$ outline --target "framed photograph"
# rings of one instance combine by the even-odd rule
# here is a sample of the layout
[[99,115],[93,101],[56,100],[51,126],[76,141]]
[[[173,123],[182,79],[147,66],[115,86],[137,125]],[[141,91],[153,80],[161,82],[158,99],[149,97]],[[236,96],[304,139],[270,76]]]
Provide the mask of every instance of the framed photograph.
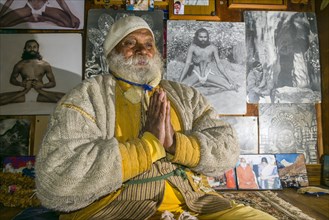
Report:
[[321,183],[327,186],[329,186],[329,155],[326,155],[324,154],[321,159],[322,159],[321,161],[322,165],[321,176]]
[[242,117],[238,116],[222,116],[218,118],[227,122],[233,126],[237,132],[238,137],[240,146],[240,154],[257,154],[258,152],[258,121],[257,117],[249,116]]
[[305,155],[306,164],[314,164],[318,163],[317,141],[317,125],[315,105],[306,103],[294,104],[283,103],[267,104],[259,104],[259,119],[260,153],[268,153],[272,154],[287,153],[301,153]]
[[84,28],[84,22],[85,0],[63,0],[65,1],[49,0],[46,1],[42,0],[35,1],[21,0],[15,0],[11,1],[5,0],[0,0],[0,17],[2,26],[0,28],[27,29],[68,29],[66,30],[78,29],[79,30]]
[[154,34],[156,45],[160,53],[163,54],[164,46],[164,32],[163,18],[163,10],[149,11],[127,11],[123,10],[101,9],[91,9],[88,14],[87,29],[86,46],[85,69],[85,74],[84,78],[89,78],[96,75],[103,74],[108,74],[107,62],[103,50],[103,43],[108,32],[113,23],[117,20],[123,17],[135,15],[135,16],[139,16],[145,20],[148,24],[152,30]]
[[255,190],[282,189],[278,172],[276,161],[274,155],[266,154],[259,154],[257,155],[240,155],[238,163],[236,167],[236,172],[238,185],[238,189]]
[[3,160],[3,172],[6,173],[20,173],[24,176],[30,177],[33,178],[35,177],[35,171],[34,167],[35,161],[35,156],[14,156],[10,157],[5,157]]
[[33,130],[35,126],[34,121],[34,116],[0,116],[0,161],[3,161],[4,158],[10,156],[27,156],[33,154],[33,139],[30,137],[33,137]]
[[292,154],[275,154],[275,156],[277,163],[280,179],[282,187],[287,188],[297,188],[309,186],[309,182],[308,179],[306,166],[305,162],[305,158],[304,154],[290,153]]
[[208,183],[214,190],[237,190],[236,179],[235,169],[230,169],[223,174],[219,176],[213,177],[207,177]]
[[219,114],[225,114],[229,115],[236,114],[246,114],[246,75],[245,62],[246,58],[245,43],[245,26],[243,22],[218,22],[202,21],[180,20],[167,20],[167,70],[164,77],[169,80],[176,81],[194,87],[207,97],[209,101],[215,108]]
[[0,115],[22,115],[49,114],[53,112],[56,104],[65,93],[82,81],[82,35],[79,33],[19,33],[15,34],[0,34],[0,45],[1,49],[0,54]]
[[316,18],[315,13],[311,12],[253,11],[244,11],[244,19],[246,26],[247,70],[247,103],[321,103],[321,79],[319,49],[319,43]]
[[220,4],[218,0],[201,0],[197,1],[193,0],[169,0],[169,19],[172,20],[193,20],[214,21],[218,21],[220,20],[219,13],[219,7],[216,7],[216,4]]
[[228,8],[231,9],[248,9],[271,10],[286,10],[287,8],[287,0],[249,0],[251,1],[245,0],[228,0]]

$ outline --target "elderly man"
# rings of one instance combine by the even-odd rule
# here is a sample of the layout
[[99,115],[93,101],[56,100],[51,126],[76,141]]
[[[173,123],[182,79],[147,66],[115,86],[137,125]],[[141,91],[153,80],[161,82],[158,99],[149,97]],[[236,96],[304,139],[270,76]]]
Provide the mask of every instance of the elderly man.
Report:
[[189,216],[189,219],[215,219],[222,218],[243,219],[249,218],[267,219],[272,217],[249,207],[235,204],[214,193],[203,192],[201,187],[193,182],[193,176],[197,173],[216,176],[234,166],[239,157],[239,148],[234,130],[226,123],[217,119],[217,114],[202,95],[192,88],[173,82],[161,80],[162,64],[161,56],[156,48],[152,31],[142,18],[131,16],[119,20],[113,24],[104,43],[104,51],[109,63],[110,74],[98,76],[87,80],[67,94],[59,103],[52,117],[36,161],[36,173],[37,195],[45,207],[64,212],[61,219],[174,219],[180,216]]

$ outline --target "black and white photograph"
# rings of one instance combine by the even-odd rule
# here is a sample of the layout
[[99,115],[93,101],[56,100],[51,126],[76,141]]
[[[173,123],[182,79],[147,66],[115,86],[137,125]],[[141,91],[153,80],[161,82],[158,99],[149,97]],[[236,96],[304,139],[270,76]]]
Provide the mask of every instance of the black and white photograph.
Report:
[[106,59],[104,55],[103,44],[107,34],[113,23],[123,17],[131,16],[133,15],[141,17],[146,21],[152,30],[155,38],[157,48],[162,55],[163,53],[163,47],[164,43],[163,32],[164,27],[162,17],[163,19],[163,11],[158,10],[156,11],[123,11],[108,9],[91,9],[88,14],[87,29],[86,47],[85,68],[85,78],[89,78],[101,74],[108,74],[107,63]]
[[76,29],[84,29],[84,16],[85,0],[0,0],[0,28],[29,29]]
[[10,156],[24,156],[29,155],[30,137],[32,121],[27,118],[17,118],[11,117],[13,118],[0,118],[0,161],[2,162],[5,157]]
[[56,104],[65,94],[68,91],[82,81],[82,36],[78,33],[61,33],[27,34],[0,34],[0,48],[1,46],[0,57],[0,115],[20,115],[49,114],[53,111]]
[[287,12],[265,11],[244,11],[244,17],[246,28],[247,66],[247,99],[248,103],[317,103],[321,102],[321,80],[318,33],[315,13],[309,12]]
[[219,114],[242,114],[246,113],[246,73],[245,62],[246,58],[245,43],[245,25],[241,22],[210,22],[204,21],[176,20],[168,20],[167,25],[167,69],[165,77],[166,79],[183,83],[187,85],[192,86],[201,92],[215,108]]
[[240,147],[240,154],[257,154],[258,152],[258,121],[257,117],[253,116],[240,117],[238,116],[221,116],[220,119],[225,121],[229,123],[233,126],[237,133],[239,141]]
[[238,184],[238,189],[255,189],[259,190],[278,189],[282,189],[277,166],[275,156],[271,154],[259,154],[257,155],[240,155],[240,159],[238,164],[236,167],[236,172]]
[[317,128],[316,113],[314,104],[303,103],[299,104],[290,104],[286,103],[280,104],[272,104],[264,103],[259,105],[259,124],[260,146],[260,153],[271,153],[275,154],[282,153],[301,153],[305,155],[306,164],[313,164],[317,163]]

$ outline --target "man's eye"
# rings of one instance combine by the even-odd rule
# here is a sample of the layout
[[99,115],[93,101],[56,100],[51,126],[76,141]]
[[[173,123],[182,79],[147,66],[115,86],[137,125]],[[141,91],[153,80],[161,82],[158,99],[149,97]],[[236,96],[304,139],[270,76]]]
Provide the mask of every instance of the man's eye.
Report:
[[146,43],[145,46],[148,50],[149,49],[153,48],[153,43],[149,42],[151,43]]
[[125,40],[127,41],[123,42],[123,45],[129,48],[133,48],[136,44],[136,41],[134,40]]

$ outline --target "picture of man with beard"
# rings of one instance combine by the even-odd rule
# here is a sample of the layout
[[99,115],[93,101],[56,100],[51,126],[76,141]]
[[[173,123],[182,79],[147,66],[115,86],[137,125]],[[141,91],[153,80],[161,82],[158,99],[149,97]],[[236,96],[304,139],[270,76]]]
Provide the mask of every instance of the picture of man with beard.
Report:
[[[11,103],[18,103],[25,102],[27,93],[36,91],[37,94],[36,101],[41,102],[48,102],[55,103],[66,93],[47,91],[44,89],[52,88],[56,86],[55,78],[51,67],[49,63],[43,60],[39,52],[39,45],[37,41],[32,39],[25,42],[24,50],[20,61],[16,63],[11,74],[10,79],[10,83],[13,85],[22,87],[23,89],[19,91],[11,92],[1,93],[0,101],[0,105],[3,105]],[[44,84],[43,79],[45,75],[48,81],[48,82]]]
[[228,200],[214,192],[206,193],[194,183],[192,176],[196,173],[212,176],[217,176],[234,167],[239,157],[239,146],[235,130],[227,123],[218,119],[218,115],[205,98],[194,88],[175,82],[162,79],[163,71],[163,63],[161,55],[155,45],[154,35],[150,27],[141,17],[127,16],[116,21],[111,27],[103,45],[110,74],[101,74],[85,80],[65,95],[58,104],[51,117],[49,125],[36,159],[36,181],[37,195],[44,207],[61,212],[60,219],[169,219],[176,219],[180,216],[185,219],[276,219],[263,212]]
[[[192,43],[188,49],[187,56],[184,68],[182,73],[180,77],[180,81],[191,86],[212,86],[220,88],[223,90],[238,90],[239,85],[234,82],[230,76],[226,74],[222,67],[220,65],[220,61],[218,49],[215,45],[211,44],[208,30],[204,28],[199,28],[195,33],[194,38]],[[219,73],[213,71],[213,68],[210,67],[210,63],[215,59],[217,69]],[[191,70],[192,73],[188,75]],[[224,76],[219,78],[220,75]]]

